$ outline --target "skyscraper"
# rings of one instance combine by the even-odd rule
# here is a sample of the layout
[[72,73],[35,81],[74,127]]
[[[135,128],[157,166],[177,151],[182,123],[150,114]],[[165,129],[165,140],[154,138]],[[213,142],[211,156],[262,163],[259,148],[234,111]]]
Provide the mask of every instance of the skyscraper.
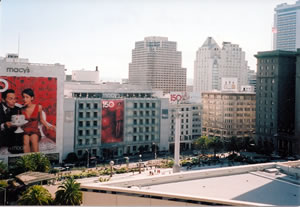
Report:
[[285,3],[283,4],[278,5],[275,9],[274,19],[273,36],[273,49],[275,50],[279,50],[296,51],[297,48],[300,48],[300,0],[299,0],[293,5],[289,5]]
[[145,85],[150,86],[154,89],[161,89],[165,93],[173,92],[186,91],[186,68],[181,68],[182,61],[181,52],[177,51],[177,46],[176,42],[168,41],[168,37],[153,37],[145,37],[143,41],[139,41],[135,43],[135,49],[132,50],[132,61],[129,65],[129,83],[139,85]]
[[248,85],[248,76],[247,78],[248,70],[247,62],[245,59],[245,54],[239,46],[239,45],[228,42],[223,42],[221,49],[216,42],[212,37],[208,37],[202,46],[198,50],[196,54],[196,59],[194,63],[194,92],[200,93],[205,91],[209,91],[214,89],[221,90],[221,78],[227,77],[238,78],[238,88],[242,85]]

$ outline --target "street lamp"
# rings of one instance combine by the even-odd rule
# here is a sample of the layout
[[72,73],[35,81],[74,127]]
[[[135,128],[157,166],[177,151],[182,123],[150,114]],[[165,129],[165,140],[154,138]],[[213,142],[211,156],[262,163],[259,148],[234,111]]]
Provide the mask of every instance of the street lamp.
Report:
[[111,173],[110,171],[110,177],[112,177],[113,173],[113,169],[114,161],[110,161],[109,165],[110,163],[110,169]]
[[141,160],[142,156],[140,153],[139,158],[140,158],[139,161],[139,174],[141,174],[141,166],[142,158]]
[[89,153],[88,149],[86,149],[87,155],[87,168],[89,168]]
[[154,145],[154,159],[158,158],[157,157],[157,153],[156,149],[157,151],[156,147],[156,143],[153,142],[152,144]]

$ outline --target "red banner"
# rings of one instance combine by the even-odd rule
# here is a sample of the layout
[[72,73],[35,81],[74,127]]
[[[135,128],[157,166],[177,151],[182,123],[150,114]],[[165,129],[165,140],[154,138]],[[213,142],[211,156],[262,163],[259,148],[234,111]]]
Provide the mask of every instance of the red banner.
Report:
[[102,119],[101,138],[101,142],[104,143],[111,143],[122,142],[123,140],[123,131],[124,127],[123,123],[124,119],[124,101],[122,100],[102,100]]

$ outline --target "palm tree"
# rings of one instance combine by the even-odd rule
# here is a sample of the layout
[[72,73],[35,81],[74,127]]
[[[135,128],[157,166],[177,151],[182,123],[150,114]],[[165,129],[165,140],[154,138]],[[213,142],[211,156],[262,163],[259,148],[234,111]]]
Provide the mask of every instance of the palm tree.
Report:
[[80,190],[80,183],[78,183],[72,178],[70,178],[63,182],[63,185],[61,185],[57,188],[60,189],[56,192],[55,203],[57,205],[80,205],[82,202],[82,193]]
[[51,195],[48,190],[41,186],[37,185],[29,187],[22,195],[21,198],[17,201],[18,205],[51,205],[53,202]]

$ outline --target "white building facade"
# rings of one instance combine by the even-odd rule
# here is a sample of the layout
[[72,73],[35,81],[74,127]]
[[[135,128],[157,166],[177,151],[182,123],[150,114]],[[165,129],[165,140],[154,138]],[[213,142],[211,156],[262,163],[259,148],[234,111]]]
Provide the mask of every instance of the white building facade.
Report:
[[198,93],[201,97],[202,92],[214,90],[214,89],[219,90],[221,89],[221,82],[222,78],[237,78],[238,80],[237,86],[238,88],[242,85],[248,85],[247,74],[248,69],[247,62],[245,59],[245,53],[237,44],[233,44],[229,42],[223,42],[222,49],[212,37],[208,37],[204,43],[201,48],[199,48],[196,54],[196,59],[194,62],[194,93]]
[[279,50],[296,51],[298,47],[299,49],[300,47],[300,0],[298,0],[295,4],[291,5],[289,5],[286,3],[278,5],[275,9],[274,19],[273,36],[273,49],[275,50]]

